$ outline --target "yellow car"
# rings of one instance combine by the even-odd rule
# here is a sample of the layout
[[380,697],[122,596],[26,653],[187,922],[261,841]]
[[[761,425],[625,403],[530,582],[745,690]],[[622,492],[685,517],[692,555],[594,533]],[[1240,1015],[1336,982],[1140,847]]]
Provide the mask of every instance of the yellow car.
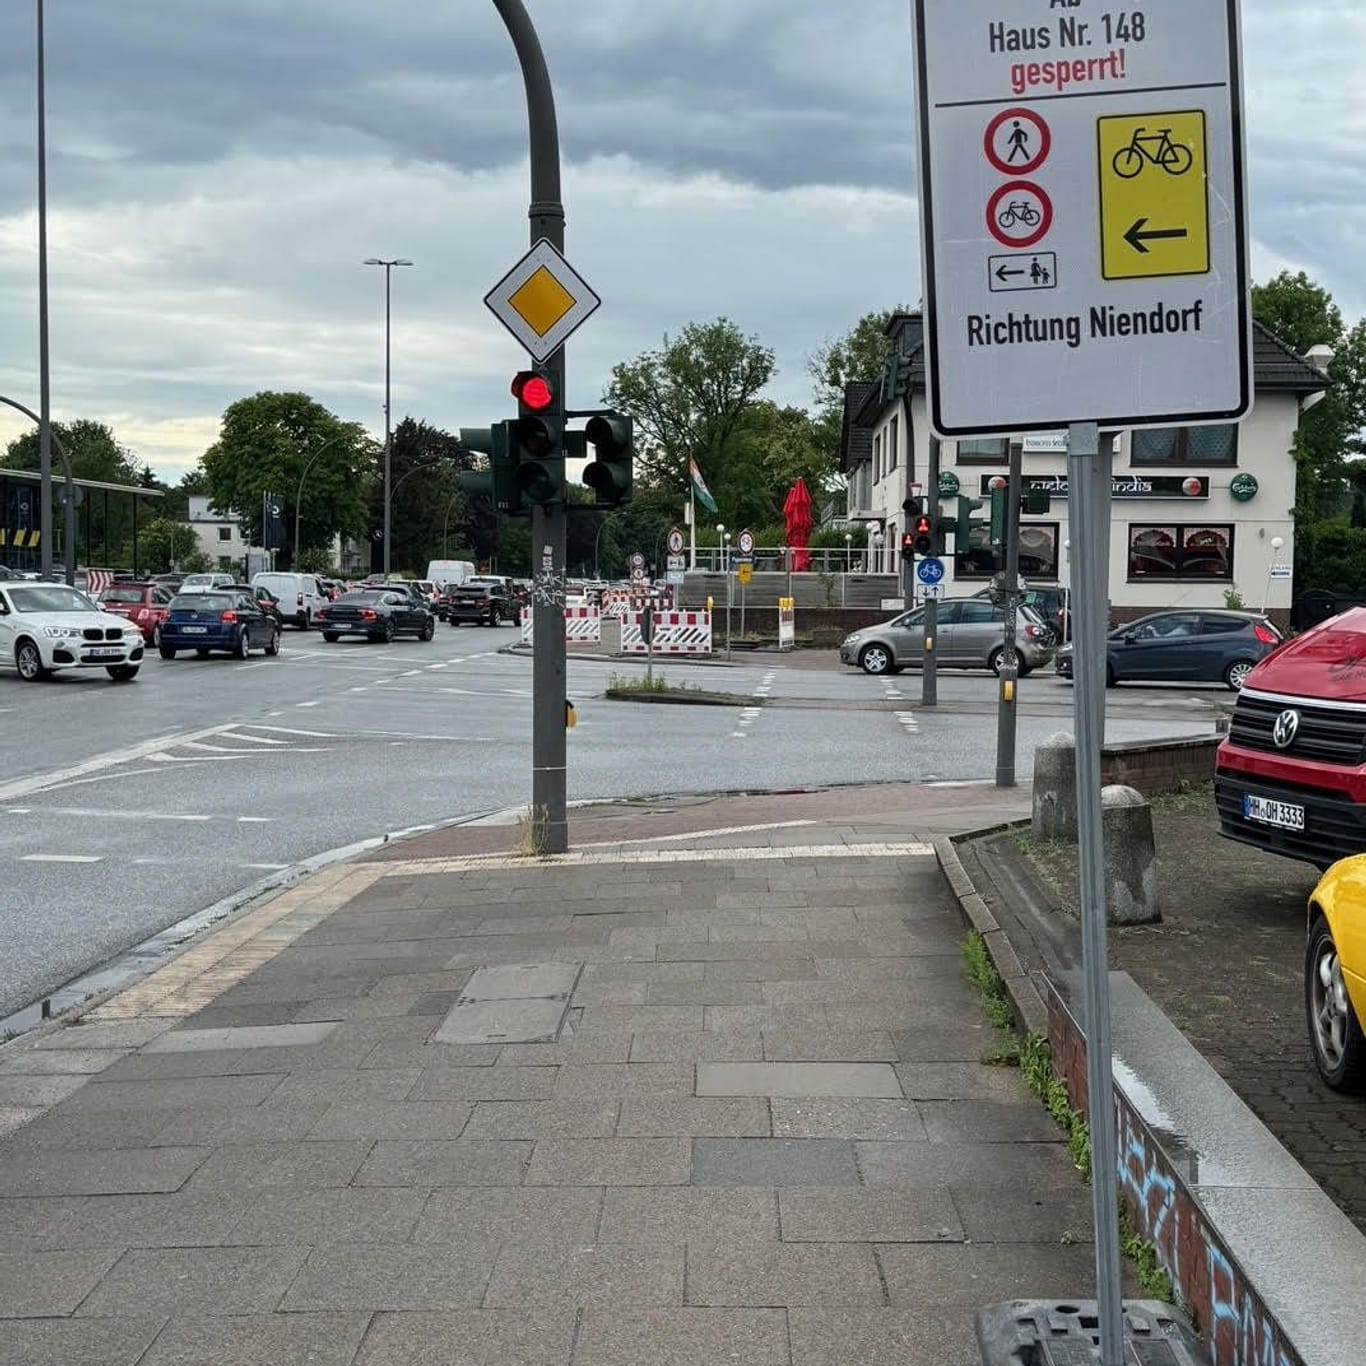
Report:
[[1336,1090],[1354,1092],[1366,1089],[1366,1037],[1359,1022],[1366,1011],[1366,854],[1342,859],[1327,870],[1310,897],[1308,917],[1309,932],[1305,963],[1305,999],[1310,1039],[1316,1066],[1326,1083]]

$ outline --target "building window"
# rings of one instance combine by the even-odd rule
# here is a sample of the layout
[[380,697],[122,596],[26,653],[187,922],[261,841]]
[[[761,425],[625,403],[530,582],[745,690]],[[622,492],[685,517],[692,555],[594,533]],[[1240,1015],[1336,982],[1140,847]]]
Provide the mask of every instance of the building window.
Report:
[[873,439],[873,479],[874,485],[882,479],[882,440],[881,433],[876,433]]
[[897,469],[899,462],[899,420],[895,415],[891,420],[889,432],[889,458],[888,467],[889,471]]
[[1235,424],[1154,429],[1133,431],[1131,441],[1131,465],[1236,465],[1238,428]]
[[1006,438],[996,439],[961,441],[957,443],[957,462],[961,464],[977,464],[1002,465],[1008,462],[1009,447]]
[[1234,529],[1232,525],[1189,524],[1145,525],[1131,524],[1129,528],[1128,578],[1130,582],[1154,579],[1208,579],[1231,581],[1233,577],[1233,553]]
[[230,526],[219,526],[217,530],[219,542],[229,542],[232,538],[232,530]]
[[[1028,522],[1020,526],[1020,573],[1030,581],[1057,581],[1059,562],[1059,523]],[[970,549],[965,553],[955,553],[955,579],[988,579],[1005,568],[1004,547],[994,547],[989,544],[990,529],[986,524],[974,526]]]

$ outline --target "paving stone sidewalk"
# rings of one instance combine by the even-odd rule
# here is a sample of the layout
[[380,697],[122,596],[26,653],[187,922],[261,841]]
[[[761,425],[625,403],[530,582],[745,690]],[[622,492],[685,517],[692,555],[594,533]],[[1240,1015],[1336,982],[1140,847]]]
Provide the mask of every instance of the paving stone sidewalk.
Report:
[[[458,854],[341,865],[254,909],[79,1022],[17,1039],[0,1054],[0,1366],[643,1366],[846,1366],[977,1366],[973,1311],[1003,1298],[1088,1295],[1092,1280],[1090,1201],[1047,1115],[1026,1093],[1017,1071],[983,1064],[992,1039],[960,970],[961,923],[916,819],[886,808],[865,826],[820,824],[723,834],[713,807],[693,837],[583,851],[549,863]],[[993,808],[981,800],[963,805],[967,825]]]

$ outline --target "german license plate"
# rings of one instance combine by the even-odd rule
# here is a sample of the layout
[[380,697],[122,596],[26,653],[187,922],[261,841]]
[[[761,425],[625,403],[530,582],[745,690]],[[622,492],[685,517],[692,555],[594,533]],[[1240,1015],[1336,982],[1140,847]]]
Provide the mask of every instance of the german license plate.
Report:
[[1243,800],[1244,818],[1249,821],[1302,832],[1305,828],[1305,810],[1303,806],[1246,794]]
[[208,628],[204,626],[189,625],[182,628],[186,634],[206,634]]
[[95,647],[86,649],[86,658],[100,658],[117,657],[121,656],[123,652],[120,647]]

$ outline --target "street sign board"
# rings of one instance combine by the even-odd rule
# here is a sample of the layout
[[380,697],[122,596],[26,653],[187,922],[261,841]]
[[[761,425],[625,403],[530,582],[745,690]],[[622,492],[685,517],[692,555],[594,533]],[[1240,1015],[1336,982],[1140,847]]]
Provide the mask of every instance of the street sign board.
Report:
[[741,531],[738,535],[736,543],[738,552],[742,557],[752,557],[755,547],[755,539],[752,531],[746,529]]
[[933,599],[937,600],[944,599],[947,594],[947,585],[942,582],[932,583],[922,583],[918,585],[919,596],[925,599]]
[[600,299],[555,247],[545,238],[538,241],[485,297],[485,303],[538,364],[548,359],[600,305]]
[[927,557],[920,560],[916,567],[916,578],[923,585],[936,585],[942,582],[945,576],[945,569],[943,561],[936,557]]
[[667,556],[666,563],[666,569],[671,573],[684,571],[686,566],[685,559],[683,555],[675,553],[671,553]]
[[743,561],[738,565],[737,572],[737,580],[742,585],[748,585],[752,580],[752,564],[748,561]]
[[666,574],[666,582],[672,585],[680,586],[686,583],[686,576],[684,570],[669,570]]
[[1111,428],[1237,421],[1252,404],[1238,0],[1145,0],[1144,6],[1098,12],[1074,2],[1040,6],[1025,19],[1012,0],[915,0],[922,210],[931,422],[941,437],[1005,435],[1093,420]]
[[667,551],[670,556],[681,556],[684,550],[685,540],[683,531],[677,527],[672,527],[667,534]]
[[643,553],[639,552],[633,552],[629,557],[629,566],[634,571],[643,571],[646,563]]

